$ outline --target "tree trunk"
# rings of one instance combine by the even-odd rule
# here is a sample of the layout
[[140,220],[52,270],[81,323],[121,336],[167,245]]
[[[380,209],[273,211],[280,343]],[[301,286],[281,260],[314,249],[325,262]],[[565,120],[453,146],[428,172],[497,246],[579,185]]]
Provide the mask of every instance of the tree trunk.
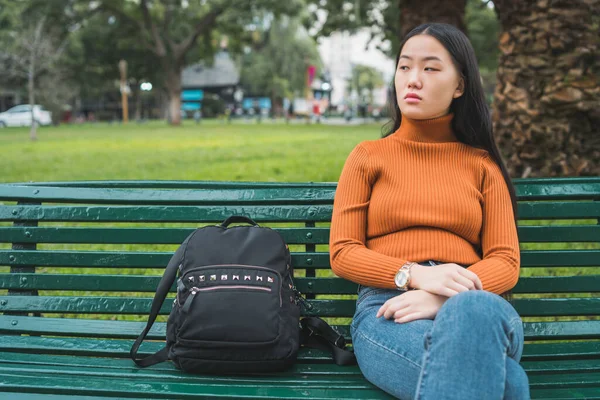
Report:
[[140,89],[139,90],[139,85],[137,85],[138,87],[134,92],[136,97],[135,101],[136,107],[135,118],[137,122],[141,122],[142,118],[142,93]]
[[176,126],[181,125],[181,83],[182,67],[177,64],[173,65],[171,61],[164,58],[163,61],[163,68],[166,78],[165,82],[169,100],[169,119],[170,124]]
[[464,19],[466,6],[466,0],[398,0],[398,4],[400,12],[400,19],[399,23],[401,35],[401,39],[414,28],[421,24],[428,22],[434,22],[447,23],[458,27],[461,31],[466,32],[466,27]]
[[30,138],[33,142],[37,140],[37,124],[34,117],[35,94],[34,91],[34,65],[30,63],[30,70],[28,74],[28,91],[29,103],[31,108],[30,112],[31,112]]
[[500,40],[500,55],[494,99],[493,123],[496,137],[512,177],[600,175],[600,138],[597,131],[600,121],[600,90],[598,83],[600,64],[598,57],[599,46],[597,26],[600,12],[600,0],[541,0],[533,1],[511,0],[495,0],[496,11],[502,25]]

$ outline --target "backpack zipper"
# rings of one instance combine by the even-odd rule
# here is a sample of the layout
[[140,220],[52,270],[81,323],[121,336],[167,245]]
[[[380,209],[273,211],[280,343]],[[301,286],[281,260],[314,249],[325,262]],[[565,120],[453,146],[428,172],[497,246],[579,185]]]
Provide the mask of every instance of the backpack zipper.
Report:
[[[272,292],[272,288],[260,286],[238,285],[224,285],[222,286],[213,286],[204,288],[192,287],[190,290],[190,294],[186,300],[182,307],[182,312],[187,313],[192,303],[194,298],[198,292],[205,291],[209,291],[225,289],[243,289],[264,291],[268,292]],[[279,297],[280,301],[280,307],[282,307],[282,299],[281,292]]]
[[[219,267],[232,268],[236,268],[242,267],[252,269],[258,269],[263,270],[274,273],[278,276],[280,284],[279,296],[280,302],[280,308],[282,305],[282,297],[281,288],[283,284],[283,279],[279,271],[269,268],[259,266],[239,264],[215,264],[211,265],[193,268],[187,271],[181,276],[181,280],[185,281],[183,278],[187,275],[195,271],[214,268]],[[177,302],[180,306],[179,297],[179,290],[177,293]],[[186,301],[187,304],[187,298]]]

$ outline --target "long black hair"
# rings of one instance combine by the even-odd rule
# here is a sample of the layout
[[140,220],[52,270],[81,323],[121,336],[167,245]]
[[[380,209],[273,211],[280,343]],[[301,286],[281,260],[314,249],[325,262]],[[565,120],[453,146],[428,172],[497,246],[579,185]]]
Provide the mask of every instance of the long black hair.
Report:
[[[438,40],[448,51],[457,70],[465,82],[463,95],[452,100],[449,112],[454,114],[452,121],[452,128],[458,140],[468,145],[488,151],[490,155],[500,168],[509,190],[516,225],[517,217],[517,207],[515,190],[494,138],[490,111],[486,103],[482,83],[474,50],[467,36],[457,28],[449,24],[441,23],[426,23],[418,26],[408,33],[400,45],[395,64],[397,71],[400,54],[404,45],[411,37],[421,34],[427,34]],[[395,132],[400,127],[402,116],[398,104],[394,81],[392,81],[389,96],[389,102],[388,106],[391,119],[382,129],[383,138]]]

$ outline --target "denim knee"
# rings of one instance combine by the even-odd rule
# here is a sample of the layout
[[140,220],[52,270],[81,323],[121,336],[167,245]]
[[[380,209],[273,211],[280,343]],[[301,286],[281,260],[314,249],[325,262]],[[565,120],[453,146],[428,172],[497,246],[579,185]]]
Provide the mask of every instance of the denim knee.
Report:
[[444,321],[452,325],[452,329],[463,330],[466,335],[474,329],[487,331],[491,330],[502,331],[505,336],[508,347],[508,355],[518,361],[522,355],[524,339],[522,321],[519,315],[510,303],[498,295],[487,291],[478,290],[463,292],[448,299],[439,311],[436,318],[439,322]]
[[462,292],[448,299],[444,304],[440,310],[449,311],[454,315],[463,311],[468,310],[469,321],[479,320],[483,323],[492,319],[497,320],[499,315],[506,318],[508,321],[520,317],[511,305],[499,295],[483,290],[469,290],[471,291]]

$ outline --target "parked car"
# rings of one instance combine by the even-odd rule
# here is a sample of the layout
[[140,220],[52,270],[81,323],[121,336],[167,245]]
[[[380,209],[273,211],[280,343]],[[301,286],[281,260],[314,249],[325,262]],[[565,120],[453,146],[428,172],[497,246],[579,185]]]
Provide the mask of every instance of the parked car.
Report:
[[[31,105],[19,105],[9,109],[6,112],[0,113],[0,128],[15,126],[31,126],[32,120],[31,109]],[[40,105],[33,105],[33,120],[39,125],[50,125],[52,122],[52,113],[46,110]]]

